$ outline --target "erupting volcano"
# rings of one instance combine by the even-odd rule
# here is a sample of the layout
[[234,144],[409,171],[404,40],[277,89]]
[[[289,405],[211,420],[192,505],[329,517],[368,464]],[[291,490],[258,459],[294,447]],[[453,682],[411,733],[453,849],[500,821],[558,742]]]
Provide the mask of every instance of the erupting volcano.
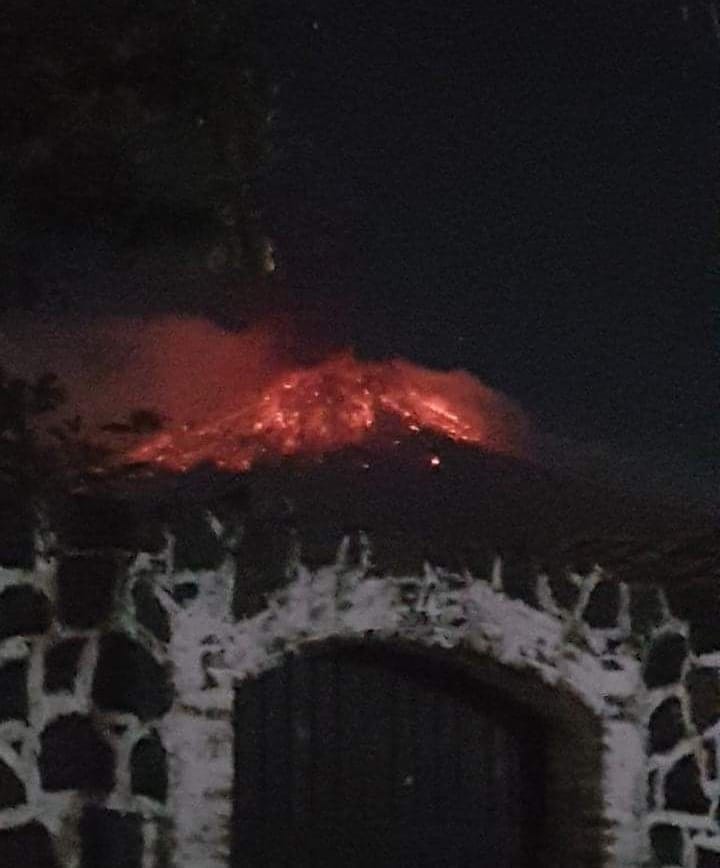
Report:
[[[325,355],[298,328],[271,321],[231,332],[203,319],[168,317],[155,320],[108,319],[83,325],[31,322],[0,335],[0,365],[15,375],[33,380],[52,370],[68,388],[68,400],[51,419],[37,416],[38,432],[67,459],[67,473],[61,476],[74,495],[109,504],[108,527],[129,509],[140,528],[158,519],[180,521],[186,510],[204,504],[219,516],[242,512],[261,529],[290,528],[303,540],[303,563],[325,564],[335,556],[339,539],[360,529],[372,537],[376,567],[415,576],[415,555],[436,564],[476,557],[486,548],[553,559],[578,540],[585,560],[596,539],[604,563],[608,561],[607,539],[665,539],[679,528],[717,528],[716,519],[680,496],[671,500],[661,492],[646,499],[630,462],[618,463],[617,472],[603,475],[571,441],[554,441],[530,423],[516,403],[463,371],[432,371],[404,360],[362,361],[348,351]],[[632,562],[632,571],[657,579],[658,560],[646,566]],[[275,557],[275,543],[265,541],[261,550]],[[147,433],[160,418],[164,427]]]
[[[170,427],[142,442],[126,456],[128,462],[156,464],[173,471],[184,471],[205,462],[223,469],[245,471],[257,464],[292,456],[318,457],[350,447],[390,448],[423,432],[490,451],[519,455],[523,450],[526,427],[522,413],[505,398],[464,372],[445,373],[428,370],[400,359],[384,362],[362,362],[346,351],[313,366],[288,369],[249,397],[246,383],[236,408],[224,409],[199,422],[187,422]],[[436,456],[428,456],[431,467],[439,464]]]

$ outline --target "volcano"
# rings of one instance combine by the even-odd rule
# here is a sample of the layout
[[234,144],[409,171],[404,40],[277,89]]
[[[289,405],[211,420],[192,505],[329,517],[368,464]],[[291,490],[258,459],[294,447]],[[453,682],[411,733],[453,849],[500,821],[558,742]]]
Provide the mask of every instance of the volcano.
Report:
[[347,351],[313,365],[286,369],[253,390],[244,381],[236,406],[227,403],[198,422],[181,422],[143,439],[122,455],[118,472],[96,482],[147,516],[156,506],[178,515],[199,510],[217,511],[227,499],[239,503],[251,523],[261,527],[267,551],[280,551],[293,538],[301,541],[303,561],[311,565],[331,562],[343,537],[363,530],[372,541],[378,566],[404,574],[417,571],[425,561],[486,573],[496,553],[525,562],[525,572],[557,565],[587,569],[597,562],[626,578],[674,576],[717,569],[718,535],[716,517],[693,503],[645,497],[621,481],[614,484],[539,464],[533,457],[531,430],[522,412],[506,398],[463,372],[433,372],[404,361],[363,362]]
[[[243,398],[239,406],[221,410],[198,424],[186,422],[155,435],[132,450],[125,460],[185,471],[201,463],[210,463],[221,469],[245,471],[256,465],[291,456],[320,457],[351,447],[367,446],[379,450],[389,449],[410,438],[429,433],[457,443],[463,443],[496,453],[519,454],[525,449],[526,425],[521,412],[502,396],[463,372],[433,372],[400,359],[387,362],[362,362],[347,351],[315,365],[286,371],[253,396]],[[428,460],[438,463],[434,455]]]

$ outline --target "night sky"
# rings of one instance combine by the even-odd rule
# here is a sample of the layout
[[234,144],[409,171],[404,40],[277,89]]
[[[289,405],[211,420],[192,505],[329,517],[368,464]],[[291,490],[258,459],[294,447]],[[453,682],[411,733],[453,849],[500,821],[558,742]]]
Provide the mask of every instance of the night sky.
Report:
[[720,357],[718,350],[720,278],[712,272],[718,256],[718,188],[720,47],[705,5],[689,3],[686,22],[680,6],[671,2],[600,3],[335,3],[278,4],[264,19],[271,63],[278,79],[278,152],[267,182],[267,215],[292,303],[370,355],[401,354],[433,367],[464,367],[518,400],[546,430],[613,452],[617,448],[698,477],[698,486],[716,493]]
[[[406,356],[415,362],[444,369],[463,368],[518,401],[540,428],[592,456],[633,456],[718,503],[720,487],[718,416],[720,409],[720,37],[708,3],[693,0],[615,0],[599,3],[502,0],[390,3],[270,0],[257,4],[260,61],[276,85],[272,154],[256,187],[262,223],[275,244],[278,267],[272,278],[210,291],[211,275],[176,258],[171,269],[147,279],[116,271],[104,241],[60,227],[30,238],[21,254],[34,270],[31,299],[24,286],[8,291],[1,307],[75,315],[176,313],[208,316],[231,328],[279,311],[291,312],[308,344],[351,344],[366,357]],[[176,172],[178,194],[203,165]],[[81,278],[57,279],[65,266]]]

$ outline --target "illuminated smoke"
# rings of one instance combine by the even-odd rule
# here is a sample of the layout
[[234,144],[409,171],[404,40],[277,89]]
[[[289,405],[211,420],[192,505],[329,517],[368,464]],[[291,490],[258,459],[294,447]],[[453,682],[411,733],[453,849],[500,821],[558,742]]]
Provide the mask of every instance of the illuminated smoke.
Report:
[[151,321],[114,318],[92,323],[6,323],[0,339],[0,365],[28,378],[52,369],[69,388],[69,401],[63,411],[67,416],[82,415],[96,430],[104,423],[122,421],[138,408],[154,409],[164,420],[163,431],[129,447],[122,460],[160,465],[182,471],[205,461],[228,469],[245,470],[255,463],[291,455],[317,456],[351,446],[397,444],[424,432],[488,450],[518,455],[526,453],[528,426],[522,413],[511,401],[465,372],[435,372],[402,360],[364,362],[347,350],[311,364],[297,362],[307,352],[287,325],[267,324],[232,333],[204,320],[166,317]]
[[166,316],[150,320],[116,317],[92,321],[52,320],[37,323],[26,320],[3,321],[0,325],[0,366],[15,376],[34,377],[49,371],[55,372],[68,389],[69,397],[65,410],[68,415],[80,414],[93,426],[124,419],[136,408],[151,408],[170,421],[198,420],[225,407],[231,406],[278,373],[290,361],[283,345],[290,343],[290,336],[279,327],[267,325],[250,328],[238,333],[227,331],[203,319]]

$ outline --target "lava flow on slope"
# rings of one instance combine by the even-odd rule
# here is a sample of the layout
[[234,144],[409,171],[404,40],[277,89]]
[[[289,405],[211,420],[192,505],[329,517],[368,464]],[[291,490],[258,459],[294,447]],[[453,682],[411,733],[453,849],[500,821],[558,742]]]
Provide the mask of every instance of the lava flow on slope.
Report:
[[257,464],[293,456],[319,457],[354,445],[385,449],[425,432],[492,452],[520,455],[526,451],[527,426],[522,413],[509,400],[466,373],[431,371],[402,360],[365,363],[346,351],[314,365],[285,371],[250,398],[246,394],[236,408],[225,409],[202,421],[173,425],[141,442],[124,457],[127,462],[150,464],[182,472],[205,462],[226,470],[245,471]]

